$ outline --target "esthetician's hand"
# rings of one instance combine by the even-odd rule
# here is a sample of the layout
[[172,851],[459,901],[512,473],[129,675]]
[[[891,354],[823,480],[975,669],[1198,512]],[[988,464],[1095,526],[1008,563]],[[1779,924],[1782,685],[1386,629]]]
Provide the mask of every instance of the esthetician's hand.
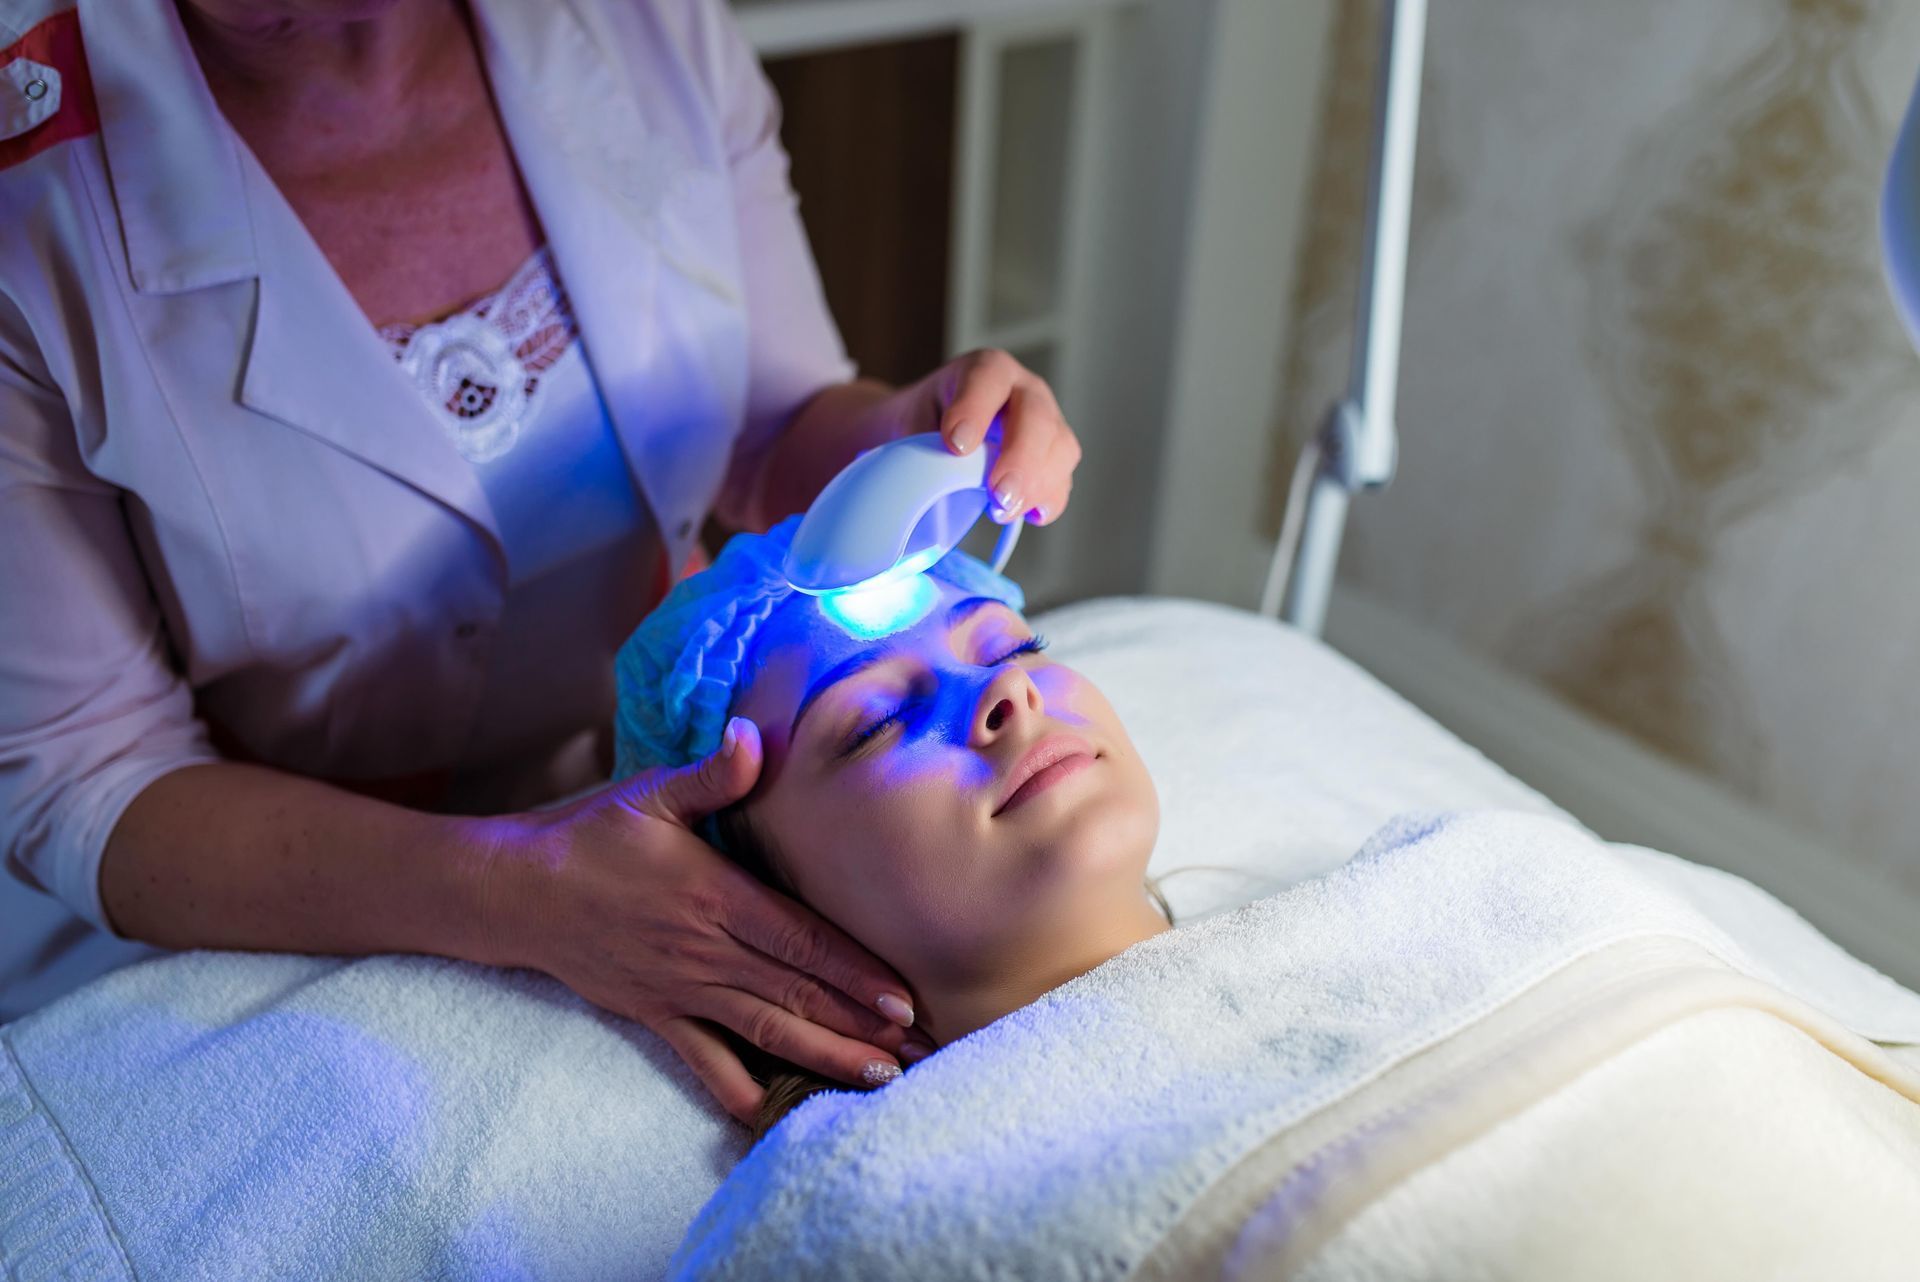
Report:
[[1046,381],[1000,349],[981,349],[955,358],[925,378],[897,392],[888,404],[900,417],[902,434],[938,430],[954,454],[968,455],[980,447],[990,429],[998,423],[1001,449],[987,482],[997,501],[989,514],[1002,525],[1019,516],[1038,526],[1056,521],[1068,503],[1082,449]]
[[714,1026],[723,1025],[769,1053],[847,1084],[880,1085],[897,1073],[911,1011],[904,982],[856,942],[799,902],[771,890],[711,848],[691,830],[694,822],[746,795],[760,774],[763,747],[753,722],[737,717],[723,746],[703,762],[680,769],[647,771],[559,810],[515,816],[505,822],[488,870],[488,926],[500,960],[545,971],[597,1005],[643,1024],[669,1043],[728,1112],[742,1121],[751,1121],[764,1093]]

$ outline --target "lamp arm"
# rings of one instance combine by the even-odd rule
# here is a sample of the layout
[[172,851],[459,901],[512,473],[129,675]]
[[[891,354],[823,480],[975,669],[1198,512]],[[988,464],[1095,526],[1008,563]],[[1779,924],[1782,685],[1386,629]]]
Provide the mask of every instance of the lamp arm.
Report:
[[1383,487],[1392,479],[1397,463],[1396,401],[1427,6],[1427,0],[1387,0],[1380,67],[1377,75],[1365,239],[1357,294],[1355,331],[1347,390],[1324,419],[1315,447],[1301,462],[1313,468],[1312,485],[1293,484],[1261,607],[1270,618],[1276,613],[1314,636],[1322,632],[1350,496],[1363,489]]

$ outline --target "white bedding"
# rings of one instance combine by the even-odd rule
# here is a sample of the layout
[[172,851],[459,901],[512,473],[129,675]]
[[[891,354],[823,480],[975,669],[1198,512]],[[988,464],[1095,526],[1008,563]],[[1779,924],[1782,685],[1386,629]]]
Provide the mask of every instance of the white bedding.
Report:
[[1034,623],[1054,644],[1053,655],[1083,672],[1106,692],[1152,772],[1162,799],[1162,833],[1148,872],[1169,877],[1163,886],[1180,921],[1244,903],[1341,865],[1384,822],[1398,812],[1480,808],[1521,810],[1575,821],[1552,802],[1511,776],[1334,650],[1302,634],[1244,611],[1181,600],[1129,598],[1088,602],[1055,610]]
[[[1364,1169],[1433,1165],[1432,1131],[1481,1113],[1490,1119],[1448,1138],[1456,1147],[1496,1128],[1494,1111],[1467,1105],[1467,1094],[1493,1094],[1510,1107],[1608,1062],[1694,1009],[1764,1009],[1783,1027],[1798,1019],[1906,1087],[1888,1114],[1920,1139],[1920,1087],[1864,1038],[1920,1043],[1920,999],[1815,937],[1791,938],[1742,912],[1714,921],[1721,880],[1678,894],[1674,883],[1706,875],[1681,862],[1649,865],[1557,820],[1505,811],[1468,811],[1389,823],[1340,870],[1139,945],[945,1049],[876,1098],[834,1093],[809,1100],[752,1152],[696,1221],[675,1260],[674,1281],[856,1282],[938,1276],[955,1261],[970,1261],[973,1276],[1128,1282],[1249,1157],[1420,1059],[1476,1045],[1469,1067],[1367,1108],[1292,1164],[1278,1164],[1246,1220],[1237,1254],[1271,1259],[1316,1236],[1326,1219],[1354,1215],[1357,1190],[1397,1184]],[[1880,1120],[1869,1115],[1796,1154],[1805,1181],[1858,1182],[1853,1201],[1920,1210],[1920,1178],[1900,1174],[1920,1145],[1894,1152]],[[1532,1219],[1527,1191],[1505,1190],[1445,1267],[1413,1276],[1477,1276],[1469,1261]],[[1724,1199],[1753,1218],[1791,1218],[1808,1204],[1721,1163]],[[1544,984],[1574,971],[1596,977],[1553,1004],[1545,1031],[1484,1028]],[[1697,1142],[1712,1134],[1685,1112],[1648,1117],[1630,1098],[1611,1121]],[[1805,1114],[1833,1101],[1820,1079],[1775,1097],[1776,1106]],[[1723,1223],[1701,1221],[1691,1239],[1672,1232],[1646,1250],[1701,1244],[1724,1256]],[[1561,1154],[1561,1168],[1603,1155],[1616,1173],[1633,1158],[1589,1130],[1584,1152]],[[1207,1277],[1210,1247],[1157,1261],[1162,1277]],[[1536,1244],[1533,1277],[1566,1277],[1568,1257],[1549,1240]],[[1459,1221],[1462,1205],[1429,1200],[1401,1219]],[[1884,1261],[1916,1241],[1906,1232],[1859,1242]],[[1711,1081],[1726,1067],[1710,1044],[1688,1075]],[[1767,1048],[1746,1058],[1760,1071],[1796,1062]],[[1289,1276],[1292,1270],[1253,1270],[1247,1279]],[[1706,997],[1674,1006],[1689,984]],[[1366,1275],[1342,1263],[1328,1278]],[[1700,1276],[1670,1265],[1663,1276]]]
[[[58,1274],[58,1264],[92,1260],[82,1277],[658,1277],[679,1235],[739,1153],[742,1139],[662,1046],[642,1030],[595,1013],[546,979],[421,959],[338,960],[197,953],[133,966],[0,1031],[0,1259],[18,1275]],[[1174,874],[1164,887],[1183,921],[1246,902],[1339,865],[1383,822],[1402,809],[1502,808],[1556,815],[1557,811],[1328,648],[1245,613],[1185,602],[1129,599],[1081,604],[1038,619],[1060,658],[1081,668],[1104,688],[1150,763],[1161,792],[1164,830],[1150,870],[1159,875],[1205,863],[1231,871]],[[1806,927],[1766,906],[1754,910],[1789,933]]]

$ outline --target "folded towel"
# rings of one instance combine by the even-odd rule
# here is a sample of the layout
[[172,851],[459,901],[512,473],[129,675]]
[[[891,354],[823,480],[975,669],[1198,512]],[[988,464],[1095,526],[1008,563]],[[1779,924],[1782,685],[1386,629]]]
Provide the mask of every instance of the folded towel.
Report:
[[[1510,1006],[1446,1044],[1449,1054],[1479,1042],[1495,1057],[1428,1097],[1444,1102],[1384,1114],[1369,1085],[1334,1107],[1371,1108],[1343,1135],[1333,1162],[1317,1153],[1269,1184],[1266,1201],[1243,1218],[1199,1211],[1172,1236],[1139,1282],[1267,1282],[1371,1282],[1467,1278],[1480,1282],[1656,1282],[1750,1282],[1754,1279],[1845,1279],[1849,1282],[1911,1282],[1920,1253],[1920,1075],[1899,1072],[1891,1057],[1830,1028],[1805,1007],[1723,971],[1726,994],[1609,1047],[1573,1048],[1578,1064],[1549,1068],[1529,1062],[1529,1038],[1517,1050],[1491,1036]],[[1589,1041],[1594,1028],[1665,1002],[1666,992],[1633,991],[1629,944],[1568,968],[1613,974],[1616,990],[1553,1021],[1557,1046]],[[1230,1245],[1224,1250],[1171,1250],[1188,1229],[1226,1224]],[[1497,1092],[1496,1118],[1479,1117],[1472,1095]],[[1690,979],[1718,986],[1705,970]],[[1424,1130],[1447,1135],[1431,1145]]]
[[1154,938],[938,1053],[884,1091],[864,1097],[836,1091],[807,1101],[743,1162],[699,1216],[673,1261],[675,1278],[886,1278],[939,1275],[966,1260],[970,1277],[1124,1279],[1202,1191],[1259,1142],[1597,949],[1642,935],[1688,939],[1736,969],[1778,985],[1870,1038],[1920,1040],[1920,1000],[1808,932],[1781,945],[1781,917],[1758,907],[1743,882],[1732,901],[1688,864],[1611,848],[1553,818],[1486,811],[1393,823],[1342,869],[1254,904]]

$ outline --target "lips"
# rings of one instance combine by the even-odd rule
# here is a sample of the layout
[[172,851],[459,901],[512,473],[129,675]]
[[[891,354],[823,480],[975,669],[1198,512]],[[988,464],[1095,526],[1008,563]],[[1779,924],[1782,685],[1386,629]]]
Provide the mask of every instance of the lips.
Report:
[[992,814],[997,816],[1017,802],[1026,800],[1021,794],[1037,776],[1053,767],[1078,758],[1087,758],[1086,765],[1097,755],[1090,744],[1079,736],[1062,732],[1046,736],[1033,746],[1014,766],[1004,780]]

